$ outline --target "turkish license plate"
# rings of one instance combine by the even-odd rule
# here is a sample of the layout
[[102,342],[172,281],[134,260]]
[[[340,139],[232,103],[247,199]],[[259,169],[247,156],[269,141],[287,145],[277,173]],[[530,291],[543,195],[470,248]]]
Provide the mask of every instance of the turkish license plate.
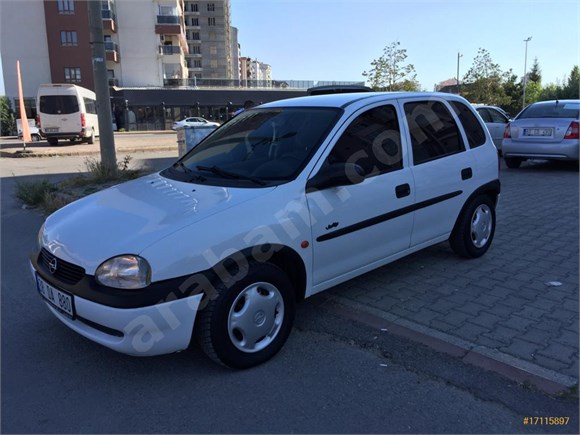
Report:
[[45,131],[45,133],[57,133],[59,132],[59,128],[46,128]]
[[53,306],[60,311],[72,318],[74,318],[74,305],[73,296],[52,286],[42,279],[40,276],[36,275],[37,287],[38,291],[43,298]]
[[524,132],[524,136],[539,137],[547,137],[552,136],[552,129],[550,128],[525,128],[523,134]]

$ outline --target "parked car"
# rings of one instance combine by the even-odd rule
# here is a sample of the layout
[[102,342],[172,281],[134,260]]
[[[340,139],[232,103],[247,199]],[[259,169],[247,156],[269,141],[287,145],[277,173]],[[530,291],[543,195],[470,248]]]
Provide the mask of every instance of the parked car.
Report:
[[485,123],[492,137],[493,141],[501,156],[502,152],[502,141],[506,125],[510,122],[510,118],[504,110],[496,106],[474,105],[474,107]]
[[531,104],[518,114],[514,120],[506,126],[502,145],[505,163],[510,168],[518,168],[522,162],[528,159],[565,160],[579,161],[579,122],[580,100],[550,100]]
[[462,257],[475,258],[484,254],[492,243],[496,225],[495,210],[500,192],[498,154],[480,118],[466,100],[456,95],[435,93],[347,93],[282,100],[245,111],[221,127],[168,168],[160,172],[104,190],[70,204],[48,217],[39,233],[38,249],[30,258],[37,289],[52,313],[63,323],[85,337],[117,351],[133,355],[156,355],[184,350],[195,338],[209,357],[229,367],[246,368],[264,362],[278,352],[291,332],[296,302],[431,245],[449,240],[452,249]]
[[179,121],[173,122],[172,129],[174,130],[187,126],[191,127],[214,126],[220,126],[220,124],[216,122],[207,121],[207,120],[201,117],[189,117]]
[[[38,127],[33,126],[29,126],[32,142],[37,142],[41,140],[40,132],[38,128]],[[23,138],[22,131],[18,129],[18,137],[21,141]]]

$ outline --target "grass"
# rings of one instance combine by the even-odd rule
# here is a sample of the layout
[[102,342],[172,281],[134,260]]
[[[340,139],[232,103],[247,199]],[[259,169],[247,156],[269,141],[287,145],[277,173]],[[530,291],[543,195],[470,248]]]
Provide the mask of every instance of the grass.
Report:
[[102,164],[102,162],[92,158],[85,159],[86,174],[81,174],[57,183],[52,183],[46,179],[37,181],[17,183],[16,188],[16,197],[28,207],[40,209],[47,215],[78,199],[124,181],[128,181],[137,178],[145,173],[144,169],[130,169],[131,156],[126,156],[123,160],[118,162],[116,168],[110,168]]

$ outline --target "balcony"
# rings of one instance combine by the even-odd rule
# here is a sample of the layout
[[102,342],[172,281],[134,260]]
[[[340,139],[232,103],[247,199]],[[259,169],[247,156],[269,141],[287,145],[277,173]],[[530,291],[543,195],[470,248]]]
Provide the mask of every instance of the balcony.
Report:
[[106,58],[107,61],[111,61],[117,63],[119,62],[118,45],[115,43],[111,41],[105,41],[104,44],[105,48]]
[[157,21],[155,27],[155,34],[174,35],[183,35],[183,42],[185,42],[184,28],[182,26],[181,20],[179,16],[173,15],[157,15]]
[[182,53],[181,48],[180,46],[168,45],[162,45],[164,46],[159,46],[159,53],[165,55],[171,55],[178,54],[178,55]]
[[103,28],[104,30],[108,30],[113,32],[116,33],[116,14],[110,9],[102,9],[101,12],[103,23]]

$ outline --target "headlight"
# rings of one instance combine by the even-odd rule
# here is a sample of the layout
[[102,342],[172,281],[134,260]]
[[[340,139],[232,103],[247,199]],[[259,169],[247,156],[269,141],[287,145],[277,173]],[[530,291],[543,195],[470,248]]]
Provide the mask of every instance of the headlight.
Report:
[[125,289],[140,289],[148,286],[151,281],[151,272],[150,267],[146,260],[140,257],[132,255],[122,255],[108,260],[101,264],[98,268],[95,275],[96,280],[101,284],[110,287]]
[[40,229],[38,235],[38,240],[37,238],[38,243],[38,247],[39,251],[43,248],[43,234],[45,226],[44,222]]

